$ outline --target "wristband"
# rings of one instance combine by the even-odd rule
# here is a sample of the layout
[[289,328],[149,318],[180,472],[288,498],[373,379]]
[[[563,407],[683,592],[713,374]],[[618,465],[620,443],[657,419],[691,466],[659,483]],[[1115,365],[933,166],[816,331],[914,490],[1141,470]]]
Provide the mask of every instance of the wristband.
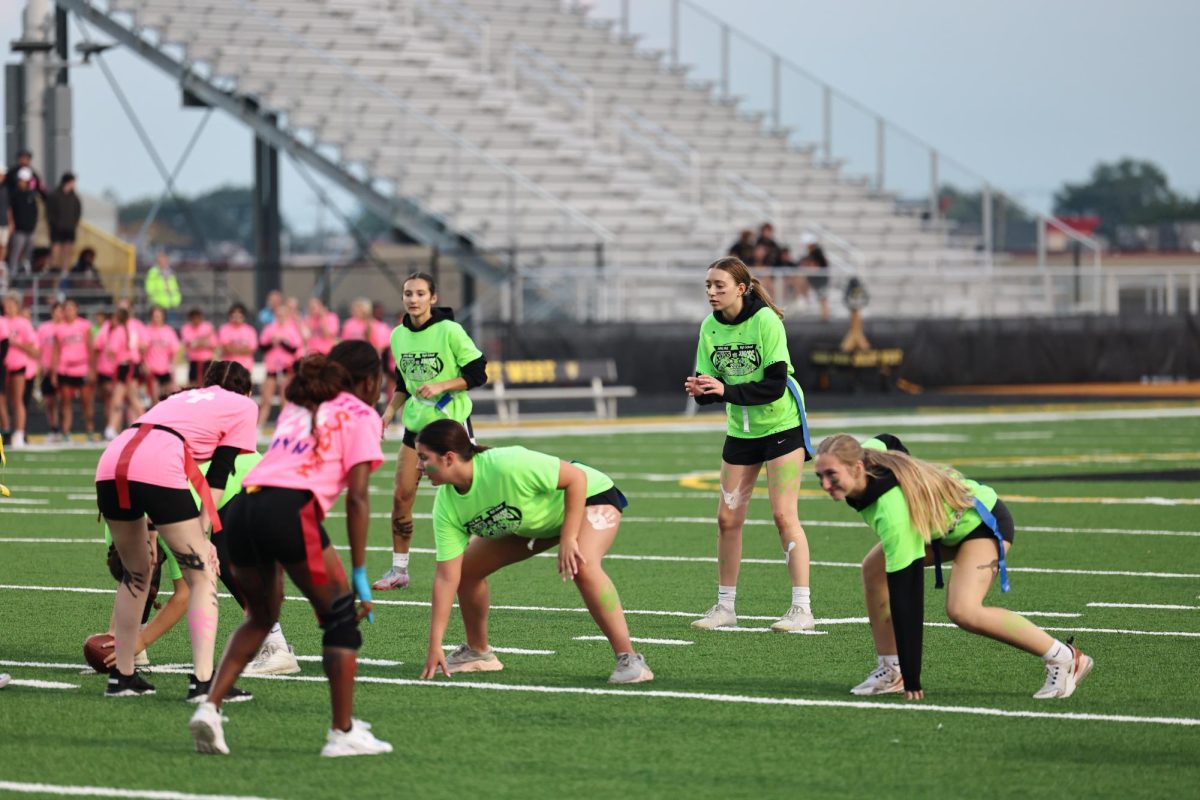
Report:
[[[352,568],[352,581],[353,587],[360,601],[370,603],[372,600],[370,585],[367,578],[365,566],[356,566]],[[373,611],[368,614],[367,619],[370,624],[374,622]]]

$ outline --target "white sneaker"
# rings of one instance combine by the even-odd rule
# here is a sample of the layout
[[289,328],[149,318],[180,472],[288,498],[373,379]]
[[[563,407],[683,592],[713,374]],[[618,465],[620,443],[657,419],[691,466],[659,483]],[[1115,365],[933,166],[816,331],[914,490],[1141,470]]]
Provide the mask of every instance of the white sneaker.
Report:
[[617,656],[617,664],[608,681],[612,684],[624,684],[646,682],[654,679],[654,674],[648,667],[642,654],[638,653],[623,653]]
[[775,622],[770,626],[771,630],[779,632],[791,632],[811,630],[815,629],[815,620],[810,610],[798,605],[794,605],[785,616]]
[[214,704],[207,702],[203,702],[199,706],[189,722],[189,729],[193,736],[195,744],[195,748],[198,753],[217,754],[229,754],[229,750],[226,744],[223,731],[223,722],[224,718]]
[[450,674],[455,674],[465,672],[488,672],[499,671],[503,670],[503,665],[490,647],[485,651],[478,651],[470,648],[466,643],[456,648],[445,658]]
[[393,565],[386,574],[372,584],[372,589],[376,591],[382,591],[407,588],[410,581],[409,575],[407,569],[401,568]]
[[375,737],[371,732],[369,726],[359,720],[353,719],[350,731],[345,732],[334,729],[328,730],[327,741],[320,754],[324,757],[337,757],[391,753],[393,749],[392,745]]
[[112,427],[105,427],[103,435],[105,441],[111,441],[115,439],[117,435],[117,431]]
[[299,673],[301,668],[291,646],[286,644],[280,644],[268,641],[263,646],[257,656],[247,665],[242,674],[250,676],[263,675],[286,675]]
[[692,622],[691,627],[697,629],[710,630],[722,627],[731,627],[737,625],[737,618],[734,610],[718,603],[711,608],[702,618]]
[[1046,663],[1046,679],[1042,688],[1032,696],[1036,699],[1053,699],[1070,697],[1078,685],[1090,672],[1094,664],[1093,659],[1083,653],[1073,646],[1072,641],[1068,640],[1067,644],[1071,651],[1072,659],[1064,664]]
[[904,692],[902,675],[898,668],[882,664],[870,674],[864,681],[851,689],[851,694],[859,696],[868,696]]
[[135,667],[140,667],[149,666],[151,662],[146,651],[144,649],[135,654],[134,662]]
[[10,675],[6,673],[0,673],[0,689],[1,689],[8,685],[11,679]]
[[17,449],[24,448],[26,444],[25,435],[23,431],[14,431],[11,438],[10,447],[13,449]]

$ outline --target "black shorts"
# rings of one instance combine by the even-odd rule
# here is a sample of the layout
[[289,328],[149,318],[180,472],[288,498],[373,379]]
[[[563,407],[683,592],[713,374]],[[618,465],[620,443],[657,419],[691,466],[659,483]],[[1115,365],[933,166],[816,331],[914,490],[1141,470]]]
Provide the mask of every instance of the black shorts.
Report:
[[41,380],[41,393],[43,397],[52,397],[57,394],[57,389],[51,381],[49,375],[44,375]]
[[322,558],[321,552],[331,543],[320,521],[321,511],[311,491],[270,487],[263,488],[238,494],[223,508],[222,517],[231,561],[236,567],[249,568],[279,563],[286,565],[306,562],[312,563],[313,558]]
[[83,388],[85,381],[85,376],[72,376],[58,375],[58,383],[60,387]]
[[[726,436],[721,459],[730,465],[748,466],[762,464],[793,452],[798,449],[805,449],[802,425],[797,427],[768,436],[753,438],[741,438]],[[813,456],[805,450],[805,461],[811,460]]]
[[171,383],[171,374],[167,372],[165,373],[152,373],[152,377],[158,384],[163,385]]
[[157,526],[172,524],[199,517],[197,505],[189,490],[168,488],[136,481],[129,481],[131,508],[120,509],[115,480],[96,481],[98,510],[107,519],[126,521],[135,521],[146,515]]
[[[1002,500],[997,499],[996,504],[991,510],[1002,538],[1011,545],[1014,540],[1015,526],[1012,514]],[[971,539],[984,539],[995,540],[995,535],[991,528],[985,524],[981,524],[963,538],[958,544]]]
[[76,229],[52,229],[50,232],[50,239],[52,244],[67,243],[74,243],[76,240]]
[[132,375],[136,377],[136,365],[128,364],[121,364],[117,366],[115,376],[118,381],[123,383],[128,381]]
[[98,372],[97,377],[97,386],[105,386],[110,383],[114,380],[114,375],[106,375]]
[[209,360],[204,361],[189,361],[188,374],[188,382],[199,387],[209,366],[212,362]]
[[585,502],[585,506],[591,506],[610,505],[616,508],[618,512],[622,512],[628,505],[628,500],[615,485],[607,490],[603,491],[588,497]]
[[[418,433],[407,428],[406,427],[403,434],[402,445],[415,450]],[[469,438],[472,443],[476,441],[472,423],[469,416],[463,424],[466,429]]]

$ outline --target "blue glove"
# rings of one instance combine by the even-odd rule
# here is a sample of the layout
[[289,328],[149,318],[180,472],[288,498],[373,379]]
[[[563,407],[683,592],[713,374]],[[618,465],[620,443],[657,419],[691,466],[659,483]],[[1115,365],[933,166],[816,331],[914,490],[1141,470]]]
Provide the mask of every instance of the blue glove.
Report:
[[[363,602],[371,602],[372,600],[370,585],[367,578],[365,566],[352,567],[352,583],[359,600]],[[369,623],[374,623],[374,613],[370,612],[367,617]]]

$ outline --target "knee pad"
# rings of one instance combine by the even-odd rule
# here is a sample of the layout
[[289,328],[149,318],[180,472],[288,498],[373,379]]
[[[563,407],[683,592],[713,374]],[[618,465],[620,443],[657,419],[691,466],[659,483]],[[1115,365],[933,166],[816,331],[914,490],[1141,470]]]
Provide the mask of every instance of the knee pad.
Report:
[[333,647],[360,650],[362,643],[362,635],[358,629],[353,594],[347,594],[335,599],[328,613],[320,617],[320,626],[324,632],[322,643],[324,647]]

